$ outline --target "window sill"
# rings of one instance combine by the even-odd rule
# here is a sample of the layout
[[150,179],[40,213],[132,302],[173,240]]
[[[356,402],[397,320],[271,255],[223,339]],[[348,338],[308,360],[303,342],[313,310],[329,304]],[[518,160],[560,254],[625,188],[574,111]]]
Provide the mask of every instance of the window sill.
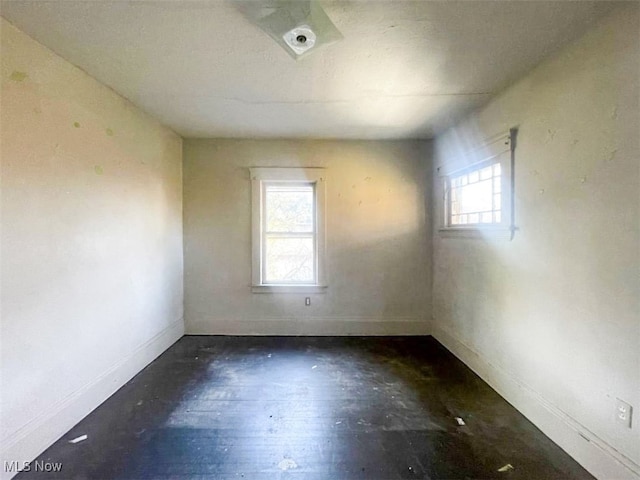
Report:
[[252,293],[288,293],[307,294],[318,293],[322,294],[326,293],[328,286],[324,285],[252,285],[251,287]]
[[442,237],[449,238],[493,238],[509,240],[513,239],[516,228],[502,227],[444,227],[439,229],[439,233]]

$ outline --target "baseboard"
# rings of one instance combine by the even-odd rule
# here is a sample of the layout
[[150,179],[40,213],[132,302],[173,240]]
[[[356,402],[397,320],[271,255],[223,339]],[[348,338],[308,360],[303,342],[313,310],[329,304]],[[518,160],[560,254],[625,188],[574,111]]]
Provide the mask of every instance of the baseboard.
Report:
[[602,480],[640,480],[640,466],[622,454],[583,425],[547,400],[539,393],[519,380],[511,373],[502,368],[491,363],[481,354],[457,339],[454,335],[434,325],[432,334],[442,344],[470,368],[542,431],[546,435],[563,449],[595,477]]
[[186,320],[186,335],[211,335],[266,336],[270,335],[279,336],[372,336],[429,335],[431,331],[429,322],[423,319],[414,317],[328,317],[324,316],[320,317],[293,318],[287,317],[252,319],[212,320]]
[[38,416],[4,440],[0,448],[0,479],[11,479],[16,473],[4,472],[5,461],[11,462],[16,461],[21,465],[26,461],[31,461],[74,426],[180,338],[184,335],[184,321],[180,319],[140,346],[128,356],[122,359],[109,369]]

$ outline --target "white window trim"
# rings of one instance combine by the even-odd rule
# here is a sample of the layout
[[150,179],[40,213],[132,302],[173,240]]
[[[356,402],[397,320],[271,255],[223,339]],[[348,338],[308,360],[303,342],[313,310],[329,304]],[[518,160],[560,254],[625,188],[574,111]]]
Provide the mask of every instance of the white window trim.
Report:
[[[257,293],[323,293],[327,290],[326,270],[326,170],[322,168],[302,168],[258,167],[260,168],[250,168],[252,199],[252,292]],[[271,182],[302,182],[314,184],[315,198],[316,254],[316,284],[267,284],[263,282],[262,228],[263,202],[263,193],[265,184]]]
[[[437,169],[439,175],[437,201],[436,207],[439,213],[439,234],[444,237],[481,238],[491,237],[512,240],[516,230],[514,218],[514,183],[513,172],[514,154],[516,145],[517,129],[513,128],[508,132],[491,137],[472,150],[462,155],[462,161],[447,163]],[[497,224],[450,225],[448,211],[449,205],[447,189],[451,178],[464,174],[490,164],[499,162],[501,166],[501,223]]]

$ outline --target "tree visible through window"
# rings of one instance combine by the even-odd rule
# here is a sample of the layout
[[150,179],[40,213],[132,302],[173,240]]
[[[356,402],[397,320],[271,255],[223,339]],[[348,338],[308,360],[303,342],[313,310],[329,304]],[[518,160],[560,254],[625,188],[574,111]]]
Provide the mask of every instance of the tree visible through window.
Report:
[[257,293],[324,293],[327,289],[325,262],[326,251],[325,222],[326,171],[322,168],[272,167],[258,167],[250,169],[252,198],[252,292]]
[[315,191],[313,184],[305,183],[274,183],[265,183],[264,194],[263,235],[264,284],[277,284],[316,283],[315,255],[316,235],[314,216]]

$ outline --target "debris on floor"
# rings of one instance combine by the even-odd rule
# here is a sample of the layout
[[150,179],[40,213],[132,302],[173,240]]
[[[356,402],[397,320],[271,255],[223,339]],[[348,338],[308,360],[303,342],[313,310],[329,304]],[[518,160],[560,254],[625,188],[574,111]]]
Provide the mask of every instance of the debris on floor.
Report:
[[85,434],[68,441],[70,442],[67,443],[74,444],[84,441],[89,437]]
[[502,467],[498,469],[498,472],[506,472],[512,470],[514,470],[514,468],[511,464],[507,464]]
[[292,459],[288,458],[284,458],[278,465],[279,468],[284,471],[297,468],[298,466],[296,462]]
[[455,417],[455,419],[457,422],[459,426],[462,426],[466,425],[466,424],[462,418],[460,417]]
[[317,365],[315,365],[311,367],[313,368],[311,369],[316,369],[317,367]]

